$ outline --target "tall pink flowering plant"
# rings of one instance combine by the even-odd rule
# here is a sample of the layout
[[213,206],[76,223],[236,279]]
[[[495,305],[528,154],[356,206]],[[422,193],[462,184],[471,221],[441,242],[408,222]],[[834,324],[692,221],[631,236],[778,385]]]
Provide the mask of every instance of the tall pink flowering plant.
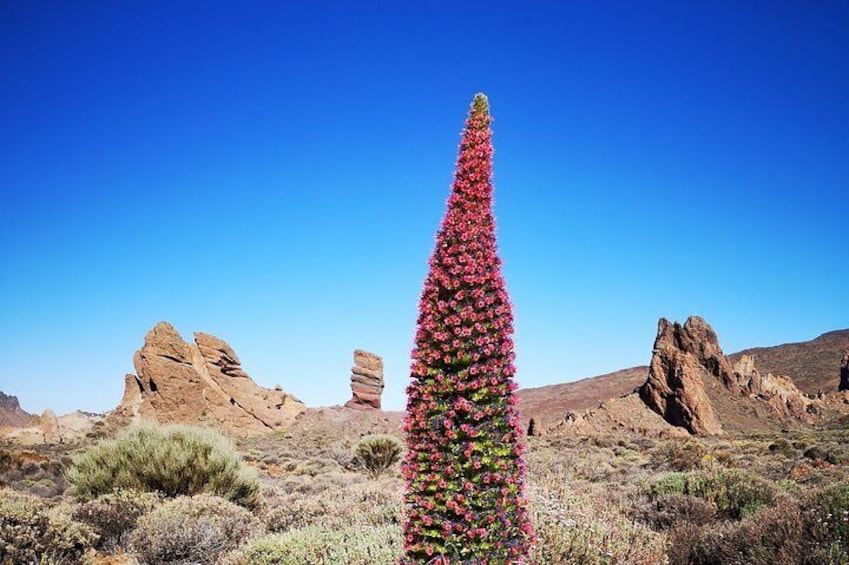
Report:
[[497,254],[494,217],[492,211],[492,148],[488,99],[482,93],[475,96],[462,139],[453,186],[421,296],[405,424],[408,448],[403,471],[407,484],[406,495],[405,552],[400,565],[427,564],[510,565],[530,563],[528,556],[533,535],[523,491],[524,468],[520,425],[516,407],[512,313]]

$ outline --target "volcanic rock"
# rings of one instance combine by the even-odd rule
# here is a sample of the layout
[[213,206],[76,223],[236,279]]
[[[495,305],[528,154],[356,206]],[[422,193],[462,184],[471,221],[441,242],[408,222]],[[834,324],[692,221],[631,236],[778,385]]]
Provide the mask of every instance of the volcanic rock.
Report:
[[256,384],[242,368],[239,359],[229,345],[217,337],[202,333],[195,333],[195,344],[187,343],[169,323],[161,322],[146,335],[143,347],[134,356],[136,375],[126,375],[124,396],[114,414],[128,423],[150,421],[162,424],[181,423],[210,426],[232,435],[245,436],[277,430],[285,427],[306,408],[297,398],[281,390],[266,389]]
[[581,412],[568,412],[560,422],[549,429],[547,433],[583,436],[592,436],[605,435],[615,431],[636,434],[644,437],[661,438],[679,438],[688,437],[689,433],[685,429],[670,424],[653,411],[648,409],[637,393],[631,393],[618,398],[611,399],[592,409]]
[[354,351],[354,367],[352,367],[351,381],[352,397],[346,404],[347,407],[371,410],[381,410],[381,396],[384,388],[383,365],[382,357],[359,349]]
[[813,423],[820,410],[822,402],[810,398],[800,391],[790,377],[770,373],[762,374],[755,365],[755,357],[748,355],[742,355],[734,365],[734,371],[740,394],[755,400],[765,401],[773,411],[782,417],[788,417]]
[[33,420],[33,416],[21,409],[17,397],[0,392],[0,427],[8,426],[9,427],[23,427],[31,424]]
[[840,374],[840,378],[838,390],[841,391],[849,391],[849,351],[846,351],[843,356],[841,363]]
[[647,381],[639,390],[639,395],[646,405],[673,425],[683,427],[693,434],[704,435],[721,434],[723,430],[704,388],[704,379],[715,377],[727,385],[737,384],[732,367],[719,346],[716,333],[701,317],[691,316],[684,325],[660,319]]
[[46,444],[55,444],[63,442],[59,423],[57,416],[53,411],[48,409],[43,412],[40,418],[40,426],[43,438],[43,442]]
[[713,435],[722,433],[724,427],[737,430],[748,429],[753,425],[790,425],[801,423],[813,424],[823,415],[824,401],[802,393],[790,377],[760,372],[755,365],[754,355],[741,354],[733,366],[721,350],[715,331],[701,318],[693,316],[683,326],[660,319],[648,380],[639,390],[640,396],[649,407],[674,425],[680,426],[697,435]]
[[837,392],[839,383],[837,372],[842,357],[849,348],[849,328],[826,332],[809,341],[786,343],[774,346],[749,348],[728,356],[734,364],[744,353],[755,357],[759,370],[763,373],[771,373],[775,375],[789,375],[801,392],[814,396],[820,392],[827,394]]

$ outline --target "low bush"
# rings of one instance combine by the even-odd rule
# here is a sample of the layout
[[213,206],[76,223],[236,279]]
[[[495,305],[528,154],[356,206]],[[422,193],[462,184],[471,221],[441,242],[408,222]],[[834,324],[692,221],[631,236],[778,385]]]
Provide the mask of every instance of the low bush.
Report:
[[139,518],[136,528],[129,537],[129,544],[133,549],[141,565],[184,564],[213,565],[225,554],[234,550],[262,531],[256,520],[246,509],[218,497],[207,495],[198,495],[193,497],[181,497],[164,503],[151,512]]
[[402,519],[403,505],[398,482],[382,480],[376,483],[356,484],[337,489],[331,489],[305,496],[301,494],[278,495],[272,499],[262,513],[267,529],[271,532],[280,533],[293,529],[316,525],[339,528],[344,528],[357,525],[380,526],[401,524]]
[[808,557],[805,565],[828,565],[849,563],[849,484],[841,484],[822,489],[810,495],[804,510],[806,538],[809,540]]
[[694,525],[702,525],[709,524],[715,521],[717,516],[717,508],[714,503],[692,496],[676,494],[671,494],[657,497],[643,508],[641,512],[641,520],[656,530],[668,530],[679,524],[684,523]]
[[674,471],[688,471],[696,469],[702,466],[707,455],[707,448],[697,440],[693,439],[682,443],[676,440],[667,441],[660,446],[654,453],[653,458],[657,464],[666,466]]
[[340,529],[321,526],[311,526],[258,539],[251,543],[248,547],[229,556],[224,562],[231,565],[395,565],[402,552],[402,534],[399,526],[356,526]]
[[62,494],[67,486],[65,478],[65,467],[62,461],[41,456],[35,453],[0,448],[0,487],[9,487],[16,491],[29,493],[44,498],[49,498]]
[[120,489],[161,493],[167,497],[204,493],[213,494],[247,507],[256,505],[259,486],[255,473],[244,464],[230,441],[211,430],[184,426],[157,427],[146,425],[132,430],[118,439],[99,443],[77,458],[68,474],[75,496],[82,500],[89,500]]
[[666,543],[664,535],[655,532],[645,525],[627,517],[620,503],[601,490],[590,493],[572,493],[563,483],[556,485],[538,486],[530,489],[529,497],[532,517],[537,541],[532,551],[533,562],[548,565],[666,565]]
[[697,497],[716,505],[718,512],[724,517],[736,520],[753,513],[764,507],[772,505],[779,490],[774,483],[758,476],[739,469],[720,469],[710,471],[697,471],[686,473],[670,473],[657,480],[651,487],[651,494],[655,497],[673,495],[687,495]]
[[808,459],[815,461],[822,461],[831,464],[838,464],[838,458],[834,452],[826,447],[816,445],[804,451],[803,456]]
[[96,540],[96,536],[87,526],[57,515],[51,515],[48,506],[41,500],[31,496],[6,490],[0,490],[0,565],[56,564],[73,564],[81,562],[85,553]]
[[687,489],[687,481],[688,477],[687,473],[681,472],[673,472],[660,477],[652,486],[652,493],[658,495],[684,495]]
[[374,435],[363,438],[358,444],[355,451],[356,461],[374,477],[378,477],[390,469],[393,465],[399,461],[403,452],[403,445],[399,439],[390,435]]
[[670,552],[670,565],[801,565],[805,555],[805,541],[801,517],[797,505],[787,502],[765,509],[738,522],[726,522],[698,529],[688,525],[672,533],[672,548]]
[[75,520],[89,525],[99,537],[96,547],[104,552],[111,552],[120,547],[125,547],[126,537],[135,527],[139,518],[151,511],[160,503],[161,499],[157,493],[140,493],[133,491],[118,491],[114,493],[103,495],[94,500],[82,503],[75,508],[72,515]]

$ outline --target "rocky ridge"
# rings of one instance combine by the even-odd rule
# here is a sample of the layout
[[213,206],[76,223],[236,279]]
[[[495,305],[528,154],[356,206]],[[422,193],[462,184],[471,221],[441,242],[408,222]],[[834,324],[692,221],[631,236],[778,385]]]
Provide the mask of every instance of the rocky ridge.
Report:
[[31,424],[34,417],[21,408],[17,397],[0,392],[0,427],[23,427]]
[[215,336],[199,332],[194,334],[194,343],[186,343],[177,331],[168,322],[160,322],[146,335],[144,345],[134,356],[135,374],[125,375],[125,391],[121,402],[111,417],[125,424],[146,421],[162,424],[180,423],[209,426],[234,436],[246,436],[283,429],[306,408],[301,401],[277,387],[272,390],[258,386],[242,368],[240,360],[228,344]]
[[837,391],[838,385],[835,372],[844,354],[849,348],[849,329],[843,329],[826,332],[809,341],[788,343],[774,346],[749,348],[728,356],[732,363],[736,363],[743,354],[754,357],[761,372],[777,375],[789,375],[800,391],[810,395],[815,395],[821,392],[828,394]]
[[[660,319],[647,379],[634,392],[601,402],[597,407],[580,413],[569,410],[561,411],[561,419],[543,430],[534,430],[536,434],[547,431],[585,434],[600,433],[613,429],[624,429],[648,436],[673,436],[681,433],[699,435],[718,435],[729,429],[741,430],[815,424],[821,421],[827,400],[801,392],[790,377],[759,372],[752,355],[738,356],[735,364],[722,352],[715,330],[701,318],[692,315],[683,325]],[[620,388],[627,384],[624,379],[638,378],[638,373],[615,373],[623,381],[615,386]],[[586,389],[595,379],[581,382]],[[538,426],[534,413],[527,415]],[[565,396],[567,385],[559,385]],[[525,391],[522,398],[534,398]]]

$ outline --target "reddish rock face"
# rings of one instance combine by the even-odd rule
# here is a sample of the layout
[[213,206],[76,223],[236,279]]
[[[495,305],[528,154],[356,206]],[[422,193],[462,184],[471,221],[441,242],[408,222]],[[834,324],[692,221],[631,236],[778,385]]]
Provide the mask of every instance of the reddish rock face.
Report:
[[703,379],[714,377],[720,379],[727,387],[736,382],[732,367],[719,346],[715,332],[703,319],[695,316],[689,318],[684,325],[661,319],[658,324],[658,331],[651,362],[648,380],[639,390],[639,395],[646,405],[673,425],[683,427],[695,435],[720,435],[723,430],[705,391]]
[[843,356],[841,363],[840,376],[839,388],[837,389],[840,391],[849,391],[849,351],[846,351]]
[[645,404],[671,424],[682,427],[696,435],[713,435],[722,433],[723,429],[710,399],[724,403],[725,409],[744,400],[757,413],[768,410],[777,416],[780,421],[801,421],[810,424],[815,422],[822,412],[822,401],[806,397],[789,377],[760,372],[756,367],[754,356],[742,355],[733,367],[719,346],[716,333],[703,319],[693,316],[683,326],[660,319],[648,380],[638,391]]
[[354,350],[354,367],[352,367],[351,386],[353,397],[346,403],[347,407],[364,409],[381,410],[381,396],[384,388],[383,367],[382,357],[362,350]]
[[810,424],[814,422],[819,412],[820,403],[809,398],[798,389],[793,381],[789,377],[760,372],[755,365],[755,358],[749,355],[744,355],[733,365],[738,388],[732,390],[755,401],[764,401],[772,411],[781,417],[788,417],[804,421]]
[[114,413],[119,417],[133,421],[153,421],[164,424],[179,423],[206,425],[233,435],[244,436],[273,431],[287,426],[305,407],[297,398],[280,390],[271,390],[258,386],[243,370],[236,354],[223,340],[207,334],[196,333],[194,344],[188,344],[170,324],[162,321],[146,335],[144,345],[134,356],[136,375],[126,375],[124,398]]
[[23,427],[31,424],[33,420],[33,416],[21,409],[17,397],[5,394],[0,391],[0,427],[6,426],[13,427]]

